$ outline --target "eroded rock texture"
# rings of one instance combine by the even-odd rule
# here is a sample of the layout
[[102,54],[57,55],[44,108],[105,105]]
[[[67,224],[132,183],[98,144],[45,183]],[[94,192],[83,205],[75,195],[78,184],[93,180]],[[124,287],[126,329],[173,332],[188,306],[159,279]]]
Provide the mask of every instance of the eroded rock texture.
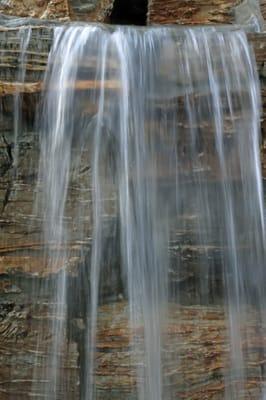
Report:
[[[25,82],[18,82],[21,59],[21,45],[18,33],[19,27],[1,27],[0,32],[1,43],[0,72],[0,96],[5,99],[17,93],[25,93],[23,105],[25,113],[34,120],[36,107],[36,103],[43,87],[43,75],[46,68],[49,50],[53,39],[53,29],[47,25],[42,27],[35,25],[31,31],[31,38],[25,56]],[[266,88],[265,68],[266,50],[266,33],[260,33],[258,34],[249,34],[250,43],[254,47],[259,76],[260,76],[263,109],[262,116],[262,154],[263,156],[262,161],[263,173],[266,177],[265,134],[266,100],[265,96]],[[94,88],[95,83],[89,80],[82,79],[76,83],[76,89],[81,91]],[[114,90],[119,89],[119,83],[114,79],[110,79],[105,82],[106,89]],[[6,104],[12,104],[12,96],[9,100],[4,102],[3,109],[8,108]],[[94,111],[92,105],[86,105],[88,111],[93,114]],[[13,119],[11,110],[5,114],[9,115],[9,119]],[[5,146],[4,141],[2,146]]]
[[70,12],[69,5],[67,0],[27,0],[23,1],[19,0],[2,0],[0,3],[0,12],[4,13],[4,14],[22,17],[50,18],[55,19],[69,19]]
[[[41,240],[42,220],[34,212],[34,200],[38,190],[41,194],[42,186],[37,184],[39,153],[39,138],[34,126],[35,112],[38,105],[43,84],[43,76],[52,39],[52,29],[35,27],[28,50],[25,83],[17,83],[18,69],[20,52],[16,29],[1,29],[0,86],[1,115],[0,126],[0,352],[1,369],[0,376],[0,398],[4,400],[28,400],[32,398],[42,399],[44,384],[34,382],[34,376],[40,376],[41,371],[50,367],[47,357],[47,350],[54,338],[48,335],[52,312],[49,302],[53,295],[54,283],[64,265],[58,263],[52,271],[47,268],[44,252],[46,244]],[[170,385],[175,388],[178,397],[191,400],[206,399],[223,399],[225,387],[222,370],[228,361],[228,349],[223,310],[218,307],[185,307],[178,309],[173,306],[167,334],[167,345],[165,349],[166,367]],[[96,379],[99,400],[125,399],[131,392],[135,393],[136,375],[130,360],[132,352],[129,341],[128,312],[123,302],[108,306],[102,306],[99,312],[100,319],[97,349],[98,367]],[[90,221],[88,216],[85,238],[83,244],[78,236],[68,247],[70,257],[67,269],[73,297],[68,299],[69,318],[62,341],[63,356],[60,373],[62,377],[59,400],[77,400],[83,382],[78,369],[82,362],[84,339],[84,323],[83,306],[79,302],[79,294],[85,279],[81,272],[85,257],[90,253]],[[111,11],[113,1],[51,0],[0,0],[0,11],[12,15],[66,20],[71,19],[83,19],[104,22]],[[186,2],[150,0],[149,5],[149,23],[227,23],[233,21],[232,9],[238,2],[231,0]],[[198,263],[201,253],[208,253],[210,257],[219,259],[221,249],[214,247],[200,248],[181,232],[179,236],[181,243],[174,243],[171,250],[172,262],[170,274],[174,290],[181,290],[186,304],[198,298],[195,289],[199,274]],[[248,399],[260,399],[260,377],[264,367],[264,360],[261,351],[265,344],[256,327],[256,316],[252,313],[249,330],[253,343],[242,343],[249,348],[249,373],[247,383],[250,393]],[[263,106],[262,131],[266,132],[265,118],[266,114],[265,84],[266,34],[251,34],[250,41],[254,44],[262,91]],[[90,166],[84,162],[84,166],[72,180],[67,208],[70,225],[74,205],[87,200],[84,196],[84,177]],[[21,94],[23,112],[18,141],[18,165],[14,166],[14,97]],[[119,281],[115,275],[109,286],[101,288],[107,299],[112,295],[117,299],[121,294]],[[264,133],[262,150],[264,157],[262,161],[264,176],[266,176],[266,136]],[[185,267],[182,275],[176,275],[175,260],[179,258]],[[76,90],[90,89],[90,81],[80,81]],[[90,104],[83,103],[84,112],[91,116],[95,111]],[[171,364],[171,358],[180,358],[179,368],[175,370]],[[221,283],[218,279],[214,302],[220,295]],[[109,82],[110,90],[117,90],[116,82]],[[120,260],[114,260],[118,269]]]
[[[225,381],[223,371],[230,358],[224,312],[220,307],[179,307],[172,305],[169,309],[169,322],[163,334],[165,342],[162,354],[166,386],[181,399],[196,400],[203,398],[207,400],[222,400],[227,386],[233,381]],[[41,399],[46,386],[49,382],[39,376],[45,377],[45,370],[51,367],[47,353],[53,337],[49,334],[50,312],[44,296],[39,295],[37,304],[35,298],[30,299],[17,292],[15,303],[10,290],[8,300],[1,304],[0,311],[1,326],[0,331],[0,350],[1,368],[0,397],[4,400],[27,400],[32,398]],[[133,335],[138,335],[140,348],[143,335],[143,326],[138,326],[132,331],[128,325],[128,308],[124,301],[103,306],[99,308],[98,334],[96,347],[97,367],[95,374],[97,397],[102,400],[122,400],[126,398],[135,399],[137,378],[136,368],[142,353],[136,353],[129,338]],[[61,340],[62,353],[58,395],[58,400],[77,400],[82,389],[82,378],[79,374],[78,364],[82,365],[84,324],[80,317],[72,320]],[[242,400],[256,400],[260,398],[262,389],[260,379],[262,375],[265,362],[262,349],[266,344],[258,329],[255,313],[251,311],[245,330],[251,339],[242,343],[248,367],[245,394],[239,389],[238,398]],[[13,297],[15,292],[18,288],[13,287]],[[68,333],[68,342],[65,340]]]
[[[259,16],[260,10],[257,0],[246,0],[242,1],[236,0],[193,0],[189,1],[185,0],[149,0],[148,5],[148,24],[171,24],[194,25],[225,24],[239,23],[240,24],[248,24],[252,20],[252,14]],[[265,1],[263,0],[261,6],[261,12],[265,14]]]
[[[46,285],[49,294],[40,291],[40,287],[44,287],[45,283],[37,280],[33,281],[24,274],[22,278],[11,285],[1,277],[0,283],[1,287],[0,296],[0,357],[1,363],[0,380],[0,400],[27,400],[33,397],[39,399],[44,397],[45,389],[50,383],[46,376],[47,372],[52,368],[52,359],[49,355],[52,348],[52,343],[55,339],[51,331],[51,326],[54,320],[50,299],[53,288]],[[58,351],[60,362],[57,395],[59,399],[75,400],[79,398],[79,385],[78,352],[77,343],[72,340],[67,340],[66,330],[60,339],[60,344]],[[35,284],[36,291],[35,295],[28,288]]]
[[111,12],[112,8],[113,0],[23,0],[25,1],[17,0],[0,0],[0,12],[9,15],[24,17],[32,17],[44,19],[69,20],[68,19],[94,21],[103,22]]
[[[238,0],[193,0],[189,1],[183,0],[139,0],[135,1],[127,0],[22,0],[0,0],[0,12],[9,15],[24,17],[33,17],[45,19],[68,20],[83,20],[90,21],[124,23],[141,25],[145,25],[146,21],[150,24],[186,24],[190,25],[201,24],[212,24],[231,23],[235,22],[235,7],[242,3],[248,3],[248,11],[257,0],[243,0],[242,2]],[[263,16],[266,11],[266,1],[261,0],[261,9]]]

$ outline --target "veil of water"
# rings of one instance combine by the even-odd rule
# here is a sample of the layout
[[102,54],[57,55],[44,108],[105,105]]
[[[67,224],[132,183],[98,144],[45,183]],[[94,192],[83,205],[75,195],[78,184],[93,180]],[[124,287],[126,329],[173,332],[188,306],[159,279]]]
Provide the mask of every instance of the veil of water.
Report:
[[[18,70],[17,78],[17,82],[24,82],[25,78],[26,70],[26,52],[29,42],[31,35],[31,28],[23,27],[19,31],[20,43],[20,58],[19,62],[20,66]],[[22,127],[21,116],[21,110],[22,106],[21,101],[21,97],[18,89],[14,97],[14,154],[13,158],[14,158],[13,162],[15,169],[15,173],[18,163],[18,138],[20,131]]]
[[[193,352],[193,343],[184,357],[178,349],[187,342],[178,316],[184,305],[224,309],[227,328],[227,349],[230,356],[223,366],[224,399],[250,398],[247,383],[250,363],[254,356],[243,343],[252,343],[252,332],[256,331],[262,342],[265,325],[265,231],[259,149],[260,111],[260,91],[253,54],[242,31],[210,28],[185,29],[163,28],[138,29],[123,27],[111,28],[100,26],[75,25],[55,28],[53,45],[50,52],[38,122],[41,141],[39,176],[40,195],[36,202],[39,213],[44,216],[44,241],[46,245],[47,268],[64,267],[58,275],[51,312],[52,318],[51,331],[55,339],[51,343],[49,369],[35,371],[35,383],[44,382],[44,399],[55,400],[59,398],[58,391],[68,383],[59,374],[69,309],[79,296],[83,305],[83,347],[80,356],[81,369],[79,386],[82,400],[105,399],[118,399],[110,384],[108,397],[103,397],[95,376],[98,367],[97,348],[99,320],[103,303],[124,303],[123,314],[129,325],[130,339],[126,352],[130,358],[131,374],[128,379],[133,390],[122,399],[159,400],[189,398],[186,380],[189,373],[189,358]],[[80,285],[74,294],[69,287],[67,269],[71,263],[71,246],[78,246],[80,253]],[[263,399],[265,347],[261,343],[260,366],[256,379],[262,383],[259,399]],[[74,180],[82,186],[82,194],[76,198]],[[122,363],[114,372],[113,379],[118,381]],[[191,313],[190,321],[197,333],[197,322]],[[174,331],[174,345],[168,338]],[[106,284],[109,288],[108,295],[103,294]],[[202,382],[209,379],[203,372]],[[253,331],[247,327],[252,322]],[[115,317],[107,330],[115,323]]]

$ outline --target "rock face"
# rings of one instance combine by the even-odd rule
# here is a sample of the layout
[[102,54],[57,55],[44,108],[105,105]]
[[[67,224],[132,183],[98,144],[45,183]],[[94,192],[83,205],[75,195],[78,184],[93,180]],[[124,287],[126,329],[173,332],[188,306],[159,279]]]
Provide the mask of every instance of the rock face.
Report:
[[216,0],[212,1],[200,0],[193,0],[189,2],[185,1],[178,1],[178,6],[176,0],[150,0],[149,5],[148,20],[150,24],[156,23],[161,24],[208,24],[231,23],[234,21],[233,8],[240,2],[236,0]]
[[[196,25],[223,24],[231,24],[233,23],[246,24],[252,21],[252,15],[259,16],[260,12],[258,4],[253,0],[247,0],[243,1],[235,0],[206,0],[178,1],[178,6],[176,0],[150,0],[148,3],[148,24],[169,24]],[[261,9],[264,13],[265,1],[262,1]]]
[[[33,396],[38,399],[43,398],[46,386],[50,384],[49,379],[45,380],[45,373],[52,368],[51,359],[48,355],[51,350],[51,344],[54,339],[50,329],[53,318],[48,299],[43,292],[42,296],[37,290],[35,297],[32,292],[30,297],[27,284],[31,286],[36,284],[36,290],[42,282],[27,280],[24,274],[23,279],[10,287],[2,278],[0,282],[2,289],[0,293],[0,352],[1,366],[0,377],[1,381],[0,388],[0,400],[28,400]],[[67,342],[66,333],[61,339],[61,345],[62,357],[60,357],[60,375],[57,393],[58,399],[75,400],[79,398],[79,382],[78,355],[77,343],[72,341]],[[53,289],[50,287],[49,298]]]
[[[214,0],[210,1],[206,0],[179,1],[175,0],[140,0],[133,2],[118,0],[10,0],[0,0],[0,12],[9,15],[21,17],[32,17],[44,19],[69,20],[81,20],[99,22],[109,22],[113,12],[116,23],[125,23],[144,24],[146,19],[149,24],[205,24],[235,23],[235,7],[239,5],[239,0]],[[244,14],[254,7],[255,0],[244,0]],[[262,13],[266,13],[266,2],[263,0],[261,6]]]
[[[7,123],[8,117],[11,124],[8,131],[12,132],[12,95],[19,93],[24,93],[24,105],[25,115],[33,120],[36,107],[43,85],[43,75],[45,71],[50,47],[53,39],[53,29],[48,25],[39,27],[36,23],[31,29],[31,38],[25,56],[25,82],[19,82],[19,69],[21,61],[20,55],[21,51],[21,45],[18,33],[20,28],[15,26],[11,27],[8,26],[0,28],[0,48],[1,52],[0,63],[0,96],[3,100],[2,108],[7,110],[3,123]],[[257,63],[258,71],[261,81],[261,88],[263,109],[262,118],[262,165],[264,177],[266,177],[266,160],[265,151],[266,105],[265,67],[266,51],[266,33],[253,34],[249,34],[250,42],[254,48]],[[77,82],[77,90],[81,91],[86,90],[91,90],[94,86],[94,82],[87,80],[81,80]],[[114,80],[109,80],[104,84],[111,90],[117,90],[120,84]],[[7,145],[3,143],[3,148]]]
[[69,19],[70,12],[69,5],[67,0],[28,0],[24,1],[18,0],[2,0],[0,3],[0,12],[8,15],[12,15],[22,17],[50,18],[53,19]]
[[[252,21],[252,15],[259,18],[261,28],[263,29],[264,23],[263,18],[266,18],[266,0],[258,2],[251,0],[240,1],[236,0],[206,0],[178,1],[178,7],[176,0],[149,0],[148,5],[148,16],[147,18],[148,24],[170,24],[193,25],[226,24],[231,24],[235,23],[247,25]],[[263,108],[262,117],[262,144],[261,148],[262,154],[262,166],[263,176],[266,177],[266,124],[265,120],[266,114],[266,100],[265,95],[266,91],[265,80],[266,73],[265,71],[266,49],[265,32],[258,35],[250,35],[251,41],[254,47],[258,66],[258,71],[261,81],[261,88]]]
[[[33,212],[36,191],[41,189],[37,184],[37,177],[39,153],[39,139],[34,129],[35,110],[39,102],[43,76],[52,39],[52,28],[34,26],[32,30],[32,37],[27,57],[25,83],[17,84],[20,49],[15,28],[0,28],[0,107],[2,111],[0,123],[0,342],[1,371],[0,376],[0,398],[4,400],[28,400],[34,396],[37,400],[43,398],[43,384],[34,384],[33,373],[35,364],[37,377],[41,370],[51,368],[46,356],[53,337],[48,336],[51,312],[49,305],[54,284],[63,266],[59,264],[52,271],[46,268],[44,253],[45,244],[41,239],[41,221]],[[225,383],[223,377],[223,369],[229,359],[223,310],[218,307],[201,307],[172,308],[167,337],[166,359],[180,357],[179,370],[172,372],[170,362],[167,366],[170,382],[175,388],[178,397],[192,400],[205,399],[219,400],[224,398]],[[99,400],[124,400],[131,393],[134,400],[136,375],[129,357],[132,353],[129,342],[126,305],[122,302],[102,307],[99,312],[100,318],[97,349],[98,367],[96,374]],[[0,12],[21,17],[35,17],[44,19],[106,21],[111,13],[114,0],[91,0],[0,0]],[[233,0],[193,1],[149,0],[149,23],[211,24],[216,23],[231,23],[235,20],[232,11],[238,2]],[[75,400],[79,398],[81,382],[80,369],[84,347],[82,308],[75,296],[68,302],[76,307],[69,307],[69,317],[62,342],[63,357],[60,372],[62,378],[58,400]],[[261,351],[264,344],[256,329],[255,314],[251,314],[249,331],[253,341],[242,344],[249,347],[247,354],[254,356],[247,361],[250,368],[247,383],[250,397],[239,395],[239,399],[257,399],[261,397],[259,379],[265,365]],[[197,277],[197,261],[203,249],[188,244],[174,249],[186,267],[187,272],[182,276],[172,277],[176,284],[186,295],[186,304],[191,303],[190,290],[194,290]],[[263,105],[263,171],[266,178],[266,97],[265,86],[266,34],[250,34],[250,41],[254,45],[262,89]],[[81,276],[80,272],[82,263],[81,246],[85,254],[91,250],[87,240],[82,243],[78,241],[68,244],[72,259],[68,266],[69,283],[72,287],[71,293],[78,293]],[[18,166],[14,167],[14,98],[19,92],[23,106],[22,127],[19,133]],[[82,175],[73,179],[73,189],[68,206],[82,200],[83,184]],[[119,283],[115,277],[112,285],[115,295],[119,294]],[[77,89],[89,89],[90,82],[83,81]],[[214,257],[220,249],[208,249],[210,257]],[[107,285],[103,290],[109,297],[110,289]],[[262,12],[266,11],[265,1],[262,5]],[[39,292],[42,287],[48,289],[43,293]],[[117,89],[111,81],[112,90]],[[86,105],[86,112],[92,112]],[[37,343],[40,349],[36,353]]]
[[261,86],[262,106],[261,132],[262,132],[261,154],[262,166],[262,173],[265,180],[266,176],[266,78],[266,63],[265,65],[266,57],[266,33],[263,33],[257,34],[251,34],[250,37],[254,49],[258,67],[258,72],[260,79]]
[[[224,380],[224,368],[229,362],[229,354],[224,313],[220,307],[179,307],[172,305],[169,309],[169,322],[164,334],[163,364],[167,380],[166,387],[179,398],[194,400],[203,398],[207,400],[223,400],[226,387],[234,382]],[[41,399],[45,390],[45,385],[49,385],[49,379],[43,383],[40,379],[40,372],[51,368],[47,351],[53,338],[49,334],[49,312],[44,297],[38,297],[38,303],[34,304],[36,297],[30,300],[18,292],[15,297],[15,286],[9,293],[9,298],[0,306],[0,352],[1,366],[0,377],[1,381],[0,390],[1,400],[27,400],[31,398]],[[95,374],[97,397],[102,400],[123,400],[127,398],[135,399],[137,381],[136,366],[138,361],[130,340],[132,333],[128,325],[128,309],[125,303],[120,302],[99,307],[98,333],[96,346],[97,368]],[[79,376],[79,363],[82,369],[82,355],[84,351],[82,345],[83,325],[81,320],[77,318],[72,320],[71,325],[61,339],[63,354],[61,365],[57,396],[57,400],[77,400],[82,387],[82,380]],[[265,361],[261,350],[265,340],[260,335],[256,322],[256,314],[251,312],[246,331],[251,339],[242,344],[247,358],[248,371],[244,393],[239,391],[238,398],[248,400],[261,398],[262,390],[260,378]],[[134,333],[138,335],[140,348],[141,347],[143,327],[138,325]],[[68,345],[65,339],[68,334]]]
[[76,20],[81,20],[92,21],[103,22],[107,20],[112,11],[114,0],[68,0],[68,2],[70,13],[70,18]]
[[0,0],[0,12],[9,15],[24,17],[31,17],[44,19],[67,20],[82,20],[104,22],[112,10],[113,0],[58,0]]

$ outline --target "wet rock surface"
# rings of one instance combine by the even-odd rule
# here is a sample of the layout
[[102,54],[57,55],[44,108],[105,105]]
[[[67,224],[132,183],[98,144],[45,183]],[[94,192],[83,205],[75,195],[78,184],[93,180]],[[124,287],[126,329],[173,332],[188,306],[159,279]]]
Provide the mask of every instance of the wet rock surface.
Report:
[[[1,44],[8,49],[2,51],[0,58],[1,127],[0,148],[0,244],[0,272],[3,276],[11,274],[22,273],[48,277],[66,267],[70,273],[76,273],[90,255],[91,231],[91,216],[88,212],[85,223],[85,238],[80,236],[78,230],[78,222],[75,226],[73,218],[80,205],[91,202],[90,182],[87,178],[90,174],[90,156],[88,151],[84,152],[83,164],[79,171],[73,172],[69,193],[65,223],[72,231],[74,240],[66,245],[69,254],[67,267],[62,261],[49,270],[45,256],[45,250],[48,244],[43,242],[42,231],[43,216],[36,213],[36,198],[42,194],[42,182],[37,182],[40,149],[39,136],[36,130],[35,119],[41,97],[41,84],[47,61],[47,56],[52,40],[52,28],[48,26],[39,27],[35,25],[29,42],[25,78],[23,88],[15,81],[18,74],[20,45],[17,28],[0,30]],[[217,274],[222,249],[215,243],[210,242],[208,247],[199,246],[195,234],[196,219],[191,210],[191,214],[178,216],[178,225],[183,227],[176,233],[170,249],[171,257],[171,267],[169,273],[171,277],[171,291],[182,290],[185,304],[191,304],[196,297],[200,301],[195,289],[199,274],[199,262],[201,255],[207,252],[209,257],[214,260],[214,274],[217,279],[217,290],[220,286],[221,274]],[[115,216],[115,200],[110,202],[108,207],[109,213],[106,218],[106,248],[111,256],[115,271],[112,282],[101,290],[110,297],[110,289],[115,282],[115,297],[121,291],[120,272],[120,255],[118,250],[115,255],[112,251],[118,226]],[[265,92],[264,63],[266,52],[266,34],[250,34],[250,40],[254,46],[261,82],[263,101]],[[96,114],[95,105],[88,103],[84,94],[90,81],[80,79],[78,88],[80,115],[86,115],[89,121]],[[14,162],[14,99],[19,93],[22,106],[21,125],[18,137],[18,166]],[[176,106],[177,100],[182,107],[182,95],[181,99],[168,102],[158,103],[158,118],[171,107]],[[262,158],[263,171],[266,175],[265,131],[265,117],[266,107],[264,107],[262,127],[263,137],[262,150],[265,154]],[[207,121],[203,127],[206,137],[206,147],[214,134]],[[166,186],[165,194],[169,199],[175,195],[166,188],[171,186],[171,181],[162,176],[162,182]],[[82,76],[89,76],[94,66],[93,59],[87,69],[82,70]],[[185,120],[182,127],[184,134],[184,146],[188,128]],[[225,133],[230,138],[232,133],[230,123]],[[185,264],[181,274],[178,270],[178,262]],[[219,289],[213,299],[216,303],[220,293]],[[36,84],[38,88],[26,90]],[[114,86],[110,86],[110,91],[117,90]],[[230,157],[234,161],[234,154],[232,150]],[[190,167],[184,163],[184,171]],[[190,199],[189,188],[185,192]],[[106,271],[107,276],[111,270],[110,266]],[[215,180],[212,176],[214,189],[215,192]],[[55,252],[61,249],[49,249]],[[10,63],[6,66],[7,58]],[[151,125],[157,121],[150,121]],[[1,90],[4,86],[7,91]],[[62,253],[67,249],[62,248]]]
[[[53,30],[51,26],[38,26],[36,21],[32,27],[30,40],[25,55],[25,78],[24,82],[19,82],[19,69],[21,61],[21,44],[18,33],[20,28],[16,24],[23,25],[23,21],[17,21],[13,27],[9,27],[10,20],[8,24],[0,28],[1,47],[0,68],[0,96],[2,100],[2,108],[4,115],[1,122],[4,127],[12,118],[12,106],[13,96],[19,93],[25,94],[23,97],[23,107],[28,119],[34,120],[35,114],[42,89],[44,88],[43,81],[44,74],[47,64],[48,54],[53,38]],[[266,164],[265,123],[266,107],[265,70],[266,48],[266,33],[249,34],[249,38],[250,42],[254,48],[261,85],[262,102],[263,106],[262,119],[262,165],[264,177],[266,174]],[[81,79],[76,82],[76,90],[82,92],[93,89],[96,85],[93,81],[85,77],[89,77],[94,65],[92,59],[87,67],[84,67],[80,75]],[[106,89],[116,92],[119,88],[119,82],[115,79],[111,78],[105,82]],[[182,104],[182,86],[179,90],[179,98],[174,99],[176,103],[170,102],[162,107],[158,103],[158,112],[162,112],[166,107],[170,107],[174,105],[178,102]],[[92,104],[83,104],[84,112],[89,115],[93,115],[95,108]],[[230,123],[225,129],[229,142],[232,133]],[[209,128],[211,134],[211,127],[208,127],[208,121],[206,121],[206,126],[202,127],[206,132]],[[5,169],[8,165],[8,160],[3,167]],[[184,131],[187,129],[184,123]],[[114,72],[116,67],[114,64]],[[171,82],[168,83],[172,87]]]
[[[219,307],[179,307],[173,304],[169,308],[169,322],[163,334],[165,343],[163,353],[163,365],[166,387],[182,399],[198,399],[203,397],[207,399],[223,399],[226,385],[233,383],[224,379],[224,369],[228,365],[230,353],[223,310]],[[53,338],[49,332],[49,326],[52,316],[52,311],[47,304],[44,297],[32,298],[23,295],[14,303],[11,297],[1,304],[0,313],[1,324],[0,335],[1,382],[0,387],[1,399],[29,399],[33,396],[38,399],[43,397],[45,386],[50,384],[43,377],[42,371],[49,367],[49,349]],[[137,336],[140,350],[143,332],[141,325],[129,330],[127,303],[119,302],[99,307],[97,341],[96,348],[97,368],[95,374],[98,399],[115,399],[136,398],[137,377],[135,367],[142,352],[136,353],[130,339]],[[62,354],[58,395],[58,399],[74,400],[79,398],[79,394],[82,389],[82,379],[79,375],[79,366],[82,362],[82,355],[84,351],[84,323],[80,317],[72,318],[61,340],[61,348]],[[260,399],[262,389],[260,379],[265,361],[261,349],[265,343],[266,338],[260,335],[255,314],[251,309],[247,330],[249,340],[242,344],[248,355],[248,368],[245,392],[239,391],[239,399]]]
[[[54,320],[52,306],[43,292],[42,294],[38,281],[32,282],[32,278],[28,277],[28,282],[24,274],[23,280],[11,284],[10,278],[1,276],[0,307],[0,358],[1,362],[0,381],[0,399],[18,399],[43,398],[45,391],[45,386],[50,384],[45,378],[45,372],[52,367],[50,354],[54,338],[51,332],[51,326]],[[66,335],[62,340],[59,352],[63,352],[60,361],[60,381],[58,385],[58,399],[79,399],[79,385],[78,354],[76,342],[67,342]],[[36,294],[31,290],[35,284]],[[52,285],[49,290],[49,297],[52,291]]]
[[[81,242],[79,236],[71,243],[67,243],[69,258],[68,263],[55,265],[50,270],[45,255],[46,244],[41,240],[42,219],[33,213],[36,191],[41,191],[41,184],[37,185],[37,176],[39,153],[39,141],[36,133],[25,130],[19,137],[19,163],[16,171],[13,162],[14,147],[11,115],[7,115],[0,149],[2,206],[1,221],[0,274],[0,357],[1,361],[0,386],[1,399],[29,399],[33,396],[41,399],[48,383],[41,380],[42,372],[49,369],[49,354],[53,340],[50,329],[53,318],[54,298],[54,289],[61,270],[66,268],[68,276],[67,320],[62,341],[62,363],[60,368],[59,399],[77,400],[83,384],[81,374],[85,344],[84,323],[88,310],[88,297],[90,250],[90,220],[87,225],[87,237]],[[165,333],[165,369],[169,387],[174,388],[178,397],[185,399],[224,399],[225,384],[223,372],[229,358],[228,339],[223,310],[220,305],[222,281],[220,262],[222,249],[214,243],[206,247],[199,246],[194,235],[195,215],[181,215],[178,226],[187,227],[175,233],[175,239],[171,241],[170,251],[171,259],[169,277],[173,294],[179,292],[184,305],[179,307],[174,304],[170,305],[169,324]],[[136,371],[131,356],[135,354],[129,339],[136,334],[128,328],[128,308],[126,302],[116,302],[127,295],[122,290],[119,249],[114,250],[117,239],[117,223],[114,218],[109,218],[106,231],[106,259],[113,261],[102,269],[106,275],[102,278],[101,294],[102,304],[99,310],[99,325],[97,347],[97,357],[98,367],[96,373],[97,396],[102,400],[136,398]],[[252,340],[242,344],[248,347],[249,367],[248,394],[239,395],[240,399],[259,399],[261,389],[260,379],[264,364],[262,349],[266,338],[260,335],[255,311],[250,313],[248,332]],[[206,297],[218,306],[204,305],[204,299],[197,291],[200,275],[200,257],[208,253],[215,267],[211,288],[215,287],[213,278],[217,279],[216,290],[212,293],[206,292]],[[70,225],[74,202],[85,201],[82,174],[73,176],[71,196],[68,201],[69,219],[66,223]],[[136,328],[141,341],[141,326]],[[177,266],[183,264],[182,274]],[[168,198],[172,194],[166,190]],[[202,305],[194,307],[195,302]]]
[[[48,27],[38,28],[34,30],[27,61],[26,82],[20,86],[15,83],[17,75],[19,48],[16,31],[1,29],[0,93],[2,110],[0,146],[0,358],[1,362],[0,385],[0,399],[19,399],[42,398],[45,386],[50,382],[40,382],[41,371],[49,368],[48,355],[53,338],[50,334],[54,282],[61,270],[67,268],[71,295],[68,301],[68,318],[62,345],[63,352],[59,399],[78,399],[82,380],[79,371],[84,350],[84,317],[87,305],[81,302],[80,290],[86,291],[84,266],[90,255],[91,222],[89,215],[86,227],[86,238],[82,241],[78,234],[72,243],[68,243],[69,261],[67,266],[60,262],[49,271],[45,254],[46,243],[41,239],[42,218],[34,212],[34,201],[37,192],[42,193],[41,183],[37,184],[37,177],[39,154],[39,138],[34,126],[36,106],[40,100],[43,75],[52,38],[52,30]],[[189,215],[186,225],[191,227],[190,234],[177,232],[178,239],[171,244],[171,267],[169,273],[173,292],[181,291],[185,306],[179,308],[175,305],[171,306],[165,351],[165,366],[169,387],[175,387],[177,397],[190,400],[207,399],[223,399],[225,387],[223,372],[229,353],[224,314],[221,307],[187,306],[194,302],[204,303],[204,299],[199,297],[196,289],[199,273],[199,259],[202,252],[219,261],[221,250],[214,243],[206,249],[198,246],[193,239],[193,216]],[[137,395],[135,387],[137,378],[130,357],[133,353],[129,338],[133,335],[128,326],[128,312],[126,303],[121,302],[102,306],[99,312],[99,326],[97,348],[98,368],[96,373],[97,397],[103,400],[133,398]],[[0,3],[0,11],[21,16],[58,19],[83,19],[103,22],[110,12],[112,2],[54,1],[2,1]],[[242,344],[249,347],[248,395],[239,393],[239,399],[258,399],[261,395],[260,379],[264,366],[264,359],[260,350],[264,345],[265,338],[259,335],[255,313],[251,312],[249,331],[253,341]],[[180,8],[172,23],[218,23],[231,22],[233,1],[215,1],[210,13],[204,13],[207,4],[194,7]],[[73,204],[89,200],[84,192],[84,175],[91,167],[84,162],[84,168],[73,177],[68,205],[68,224],[72,224]],[[14,167],[14,128],[13,113],[14,95],[19,92],[23,94],[23,126],[19,135],[19,149],[18,166]],[[120,276],[120,255],[118,250],[112,261],[116,271],[112,279],[103,279],[106,283],[101,288],[104,300],[122,298]],[[265,104],[265,81],[266,37],[264,33],[259,35],[250,35],[250,40],[254,44],[261,82],[263,100]],[[150,1],[150,22],[168,22],[169,18],[161,10],[159,0]],[[265,105],[263,119],[262,167],[266,177]],[[219,304],[222,277],[215,273],[217,281],[217,292],[207,296]],[[113,247],[112,237],[116,229],[107,228],[106,247]],[[85,112],[92,116],[95,111],[91,104],[83,104]],[[178,273],[177,260],[185,265],[184,271]],[[107,222],[107,226],[117,225],[110,211],[111,217]],[[108,278],[113,267],[105,269]],[[180,359],[178,366],[172,360]],[[153,11],[157,17],[152,20]]]

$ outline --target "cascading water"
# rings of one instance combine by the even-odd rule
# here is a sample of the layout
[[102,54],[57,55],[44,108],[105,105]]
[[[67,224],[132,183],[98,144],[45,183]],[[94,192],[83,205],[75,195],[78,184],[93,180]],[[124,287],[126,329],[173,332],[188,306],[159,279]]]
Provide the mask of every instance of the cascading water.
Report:
[[[25,82],[26,65],[25,67],[26,61],[26,52],[29,42],[31,34],[31,28],[22,27],[20,30],[20,52],[21,58],[20,63],[21,67],[19,69],[17,78],[17,82]],[[18,140],[19,130],[21,127],[21,98],[18,90],[14,97],[14,159],[13,161],[15,169],[15,173],[17,168],[18,160],[18,147],[17,142]]]
[[[243,31],[211,28],[179,29],[166,27],[145,29],[79,25],[54,28],[54,40],[45,77],[43,97],[38,120],[41,142],[39,185],[42,189],[37,202],[38,210],[44,217],[44,238],[48,268],[63,268],[57,279],[53,304],[51,332],[53,338],[49,351],[49,369],[34,372],[34,384],[44,382],[43,397],[50,400],[60,398],[59,393],[67,384],[59,373],[69,309],[75,296],[70,290],[66,270],[72,259],[70,245],[79,246],[81,279],[78,290],[83,306],[82,349],[80,353],[80,396],[82,400],[122,398],[145,400],[153,400],[190,398],[191,387],[187,384],[189,372],[189,358],[193,359],[193,341],[188,354],[181,353],[186,337],[181,330],[198,329],[192,313],[186,326],[180,316],[189,306],[208,307],[210,315],[216,309],[223,310],[228,328],[227,349],[228,358],[222,361],[222,398],[229,399],[249,398],[250,365],[255,362],[261,366],[256,377],[260,399],[264,398],[264,350],[257,353],[249,350],[253,332],[258,331],[261,342],[265,341],[265,230],[259,154],[260,103],[259,84],[252,52]],[[102,305],[108,301],[113,307],[113,320],[104,328],[112,330],[117,318],[116,304],[127,323],[130,340],[124,351],[131,365],[128,380],[131,391],[119,395],[114,391],[124,365],[116,364],[110,385],[102,389],[98,371],[100,359],[97,353]],[[207,398],[211,371],[207,368],[206,374],[202,373],[201,383],[206,385],[206,392],[192,399]],[[82,186],[82,196],[74,197],[73,176]],[[109,283],[109,295],[103,296],[103,285]],[[198,256],[193,264],[189,262],[195,252]],[[209,341],[199,334],[198,341]],[[119,302],[115,296],[125,299]]]

